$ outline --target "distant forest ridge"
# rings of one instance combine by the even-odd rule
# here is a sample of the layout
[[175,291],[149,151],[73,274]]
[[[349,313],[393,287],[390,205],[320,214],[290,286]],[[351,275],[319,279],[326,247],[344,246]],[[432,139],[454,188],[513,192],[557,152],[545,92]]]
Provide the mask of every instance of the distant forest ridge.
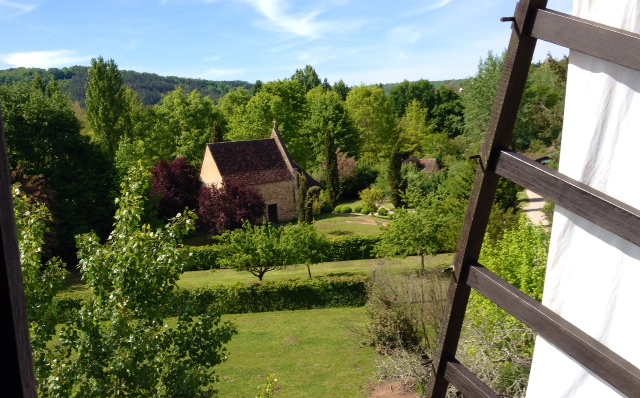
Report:
[[[450,80],[430,81],[434,88],[437,89],[442,86],[445,86],[455,90],[459,88],[467,79],[448,79]],[[393,83],[383,84],[382,87],[387,94],[396,86],[402,84],[401,83]]]
[[[159,103],[163,94],[167,94],[180,86],[188,93],[196,89],[204,95],[216,100],[238,87],[243,87],[250,90],[253,84],[243,81],[217,81],[170,76],[166,77],[151,73],[143,73],[132,71],[122,71],[124,78],[124,83],[137,92],[142,102],[146,105],[153,105]],[[38,72],[46,82],[53,76],[60,85],[64,93],[67,93],[72,101],[78,101],[84,107],[86,98],[85,89],[88,77],[88,66],[74,66],[73,67],[41,69],[37,68],[13,68],[5,70],[0,70],[0,84],[11,84],[21,82],[31,82]]]
[[[196,89],[204,95],[210,97],[216,101],[235,88],[242,87],[249,90],[253,87],[253,83],[238,80],[230,81],[218,81],[170,76],[162,76],[152,73],[129,71],[122,71],[124,78],[124,83],[137,92],[142,102],[146,105],[153,105],[159,103],[163,95],[181,87],[188,93]],[[0,84],[12,84],[20,82],[31,82],[38,72],[48,82],[53,76],[60,85],[64,93],[68,94],[71,100],[80,103],[83,108],[86,100],[85,88],[87,81],[88,66],[73,66],[73,67],[41,69],[37,68],[12,68],[0,71]],[[459,87],[463,79],[451,79],[453,80],[431,81],[435,89],[443,85],[453,88]],[[400,83],[390,83],[381,85],[386,93]]]

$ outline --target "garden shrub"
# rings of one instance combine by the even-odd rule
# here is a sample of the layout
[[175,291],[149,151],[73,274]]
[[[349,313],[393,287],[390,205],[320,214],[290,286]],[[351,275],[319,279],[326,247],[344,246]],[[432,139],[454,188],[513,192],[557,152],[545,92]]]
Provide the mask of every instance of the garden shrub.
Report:
[[380,206],[383,202],[385,197],[385,192],[380,188],[376,186],[372,186],[369,188],[365,189],[360,192],[360,198],[363,202],[363,206],[368,206],[372,208],[376,208]]
[[355,206],[354,206],[352,210],[353,210],[354,213],[361,213],[362,211],[362,206],[358,205],[357,205]]
[[208,245],[206,246],[190,246],[182,249],[190,252],[184,265],[183,272],[216,269],[221,268],[218,259],[220,255],[219,252],[219,247],[216,245]]
[[388,216],[388,210],[385,208],[383,207],[378,210],[378,215],[381,216]]
[[352,208],[350,206],[346,205],[338,205],[334,210],[335,213],[340,214],[348,214],[352,212]]
[[323,202],[320,211],[322,213],[330,213],[334,211],[334,206],[327,202]]
[[362,215],[363,214],[370,214],[374,213],[377,209],[378,208],[374,205],[370,205],[364,204],[361,210]]
[[380,239],[378,236],[343,236],[330,239],[328,244],[327,261],[344,261],[375,258],[373,251],[375,246],[379,243]]

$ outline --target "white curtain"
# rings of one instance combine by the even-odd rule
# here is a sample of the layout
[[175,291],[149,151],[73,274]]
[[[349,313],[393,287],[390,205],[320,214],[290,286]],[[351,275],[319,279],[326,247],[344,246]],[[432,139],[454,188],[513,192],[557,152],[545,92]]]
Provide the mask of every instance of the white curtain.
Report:
[[[556,207],[553,224],[543,300],[545,305],[640,368],[640,247],[630,243],[560,207]],[[559,171],[636,208],[640,208],[640,73],[572,50],[569,57],[569,70]],[[527,397],[606,397],[622,395],[538,336],[535,349]],[[623,0],[574,0],[573,15],[640,34],[640,8],[637,1]]]

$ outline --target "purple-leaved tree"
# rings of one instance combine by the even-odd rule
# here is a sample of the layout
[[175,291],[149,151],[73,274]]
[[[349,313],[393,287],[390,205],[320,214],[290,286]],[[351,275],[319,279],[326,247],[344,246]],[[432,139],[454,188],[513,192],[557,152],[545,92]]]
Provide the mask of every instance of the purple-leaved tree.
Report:
[[241,228],[244,219],[252,224],[260,224],[265,216],[265,204],[263,199],[259,192],[253,187],[244,185],[237,181],[232,179],[224,180],[224,182],[220,188],[214,186],[202,188],[199,194],[198,201],[199,206],[198,211],[199,221],[202,227],[206,228],[211,234],[217,235],[221,234],[225,231]]

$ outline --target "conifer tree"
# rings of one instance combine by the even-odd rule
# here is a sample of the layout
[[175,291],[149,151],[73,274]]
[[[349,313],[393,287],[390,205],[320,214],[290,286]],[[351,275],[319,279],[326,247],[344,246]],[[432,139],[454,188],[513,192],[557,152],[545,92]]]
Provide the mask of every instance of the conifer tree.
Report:
[[330,129],[326,129],[325,132],[324,155],[325,159],[325,167],[326,197],[331,205],[335,207],[338,201],[340,187],[340,183],[338,171],[337,157],[335,145]]
[[298,192],[298,223],[301,224],[308,223],[311,221],[308,217],[309,212],[307,210],[307,199],[308,183],[306,178],[303,174],[298,174],[299,183]]
[[401,194],[403,184],[401,172],[402,161],[401,144],[400,138],[393,147],[388,167],[388,178],[391,202],[396,209],[402,207],[402,199]]

